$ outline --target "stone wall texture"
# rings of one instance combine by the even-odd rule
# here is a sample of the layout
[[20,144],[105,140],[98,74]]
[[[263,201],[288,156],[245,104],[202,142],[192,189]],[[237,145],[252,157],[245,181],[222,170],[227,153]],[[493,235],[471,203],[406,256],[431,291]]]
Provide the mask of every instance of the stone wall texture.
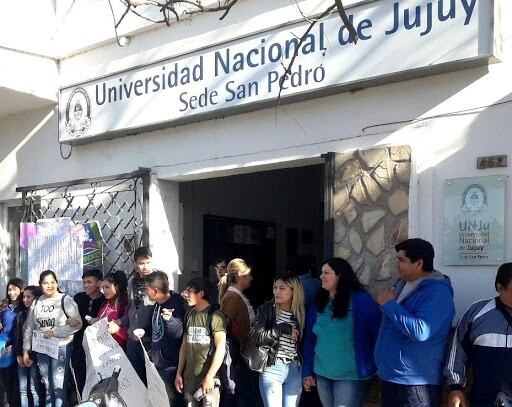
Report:
[[396,147],[379,148],[335,154],[334,177],[334,255],[348,260],[365,286],[373,293],[382,285],[388,285],[390,279],[396,275],[394,245],[408,237],[409,188],[411,169],[411,150],[409,146],[394,146]]

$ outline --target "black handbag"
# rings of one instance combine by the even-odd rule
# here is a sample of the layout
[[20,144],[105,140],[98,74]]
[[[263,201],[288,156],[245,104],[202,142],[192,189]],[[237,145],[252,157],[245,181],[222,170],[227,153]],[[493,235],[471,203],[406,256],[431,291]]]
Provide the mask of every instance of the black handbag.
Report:
[[241,350],[241,355],[246,364],[251,370],[256,371],[261,373],[267,365],[269,354],[270,349],[258,345],[258,336],[254,330],[252,329],[246,342]]

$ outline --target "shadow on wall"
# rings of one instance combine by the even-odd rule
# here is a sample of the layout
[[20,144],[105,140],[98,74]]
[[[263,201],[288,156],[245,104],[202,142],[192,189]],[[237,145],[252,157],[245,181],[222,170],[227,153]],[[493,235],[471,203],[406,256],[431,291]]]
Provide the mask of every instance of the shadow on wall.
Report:
[[[9,116],[0,119],[0,172],[2,175],[0,182],[0,196],[11,198],[15,197],[15,188],[21,184],[19,177],[21,171],[20,157],[27,145],[29,145],[49,126],[53,123],[51,119],[55,114],[55,109],[44,108],[37,110]],[[32,165],[37,165],[39,161],[36,157],[32,157]]]

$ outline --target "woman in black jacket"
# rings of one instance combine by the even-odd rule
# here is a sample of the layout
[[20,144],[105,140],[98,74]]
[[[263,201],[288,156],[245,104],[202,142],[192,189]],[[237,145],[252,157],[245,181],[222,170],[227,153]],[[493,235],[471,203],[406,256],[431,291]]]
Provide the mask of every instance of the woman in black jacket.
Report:
[[289,275],[285,275],[275,278],[273,290],[274,300],[263,304],[260,308],[251,334],[255,349],[264,359],[264,364],[259,380],[260,391],[265,407],[295,407],[298,403],[302,386],[301,371],[301,359],[298,347],[304,327],[305,315],[304,294],[300,282],[296,277]]

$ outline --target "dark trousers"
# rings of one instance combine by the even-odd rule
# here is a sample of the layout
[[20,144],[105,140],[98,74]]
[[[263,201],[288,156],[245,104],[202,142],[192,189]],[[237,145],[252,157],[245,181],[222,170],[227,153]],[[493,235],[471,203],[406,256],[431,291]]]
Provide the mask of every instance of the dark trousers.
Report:
[[166,388],[169,401],[169,405],[172,407],[180,407],[184,406],[184,401],[182,395],[177,393],[174,387],[174,381],[176,376],[176,372],[177,368],[165,368],[167,369],[157,367],[157,370],[160,376],[164,383]]
[[263,405],[259,390],[259,373],[249,369],[243,360],[237,358],[231,367],[235,369],[234,379],[236,384],[235,389],[235,394],[230,394],[221,388],[221,398],[220,407],[262,407]]
[[18,372],[17,374],[18,366],[16,361],[14,364],[8,367],[0,369],[0,379],[4,390],[1,395],[1,400],[2,406],[16,407],[20,407],[20,397],[19,393]]
[[322,407],[322,404],[319,397],[318,392],[316,387],[313,387],[310,392],[302,391],[301,396],[299,403],[299,407]]
[[382,381],[381,384],[381,407],[440,407],[440,402],[441,386],[437,385],[405,385]]
[[128,338],[126,349],[126,355],[135,371],[144,384],[144,385],[148,385],[147,384],[144,355],[143,350],[139,341],[135,341]]
[[70,374],[68,378],[68,387],[69,399],[70,405],[78,404],[77,388],[81,398],[84,387],[86,379],[86,359],[84,350],[82,346],[74,346],[71,357],[71,363],[73,370],[73,374]]

